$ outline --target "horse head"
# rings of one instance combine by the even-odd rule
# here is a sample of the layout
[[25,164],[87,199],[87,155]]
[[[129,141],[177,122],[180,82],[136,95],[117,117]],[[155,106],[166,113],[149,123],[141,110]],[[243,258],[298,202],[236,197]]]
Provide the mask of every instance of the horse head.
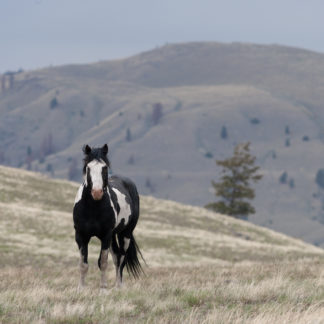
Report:
[[84,158],[84,163],[83,172],[85,181],[85,185],[91,193],[93,199],[97,201],[102,199],[105,190],[106,190],[108,182],[108,168],[110,167],[110,163],[107,156],[108,152],[108,146],[106,143],[103,147],[99,148],[92,148],[88,145],[83,146]]

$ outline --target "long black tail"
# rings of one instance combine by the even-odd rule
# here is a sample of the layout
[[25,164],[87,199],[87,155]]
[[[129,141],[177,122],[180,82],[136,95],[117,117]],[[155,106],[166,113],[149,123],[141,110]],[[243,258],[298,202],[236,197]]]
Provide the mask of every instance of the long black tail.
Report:
[[136,226],[139,216],[140,208],[140,204],[139,195],[136,186],[130,179],[124,178],[123,181],[124,185],[128,190],[128,191],[133,203],[132,210],[132,215],[129,224],[130,239],[130,243],[125,256],[127,270],[130,275],[131,273],[136,280],[140,275],[145,273],[140,263],[138,255],[141,257],[145,264],[146,263],[132,233]]
[[138,256],[139,253],[145,264],[145,261],[133,235],[134,234],[131,234],[129,247],[128,248],[126,252],[126,256],[125,257],[127,270],[130,275],[131,273],[136,280],[141,274],[144,274],[144,271],[141,265]]

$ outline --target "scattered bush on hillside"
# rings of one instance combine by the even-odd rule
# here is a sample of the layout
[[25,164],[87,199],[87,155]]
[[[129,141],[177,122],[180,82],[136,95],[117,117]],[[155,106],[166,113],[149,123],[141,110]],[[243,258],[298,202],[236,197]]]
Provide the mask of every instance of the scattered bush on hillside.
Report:
[[174,108],[175,111],[179,111],[182,107],[182,102],[180,101],[178,101]]
[[129,158],[127,162],[128,165],[134,165],[135,163],[135,159],[133,153]]
[[54,168],[52,164],[48,163],[46,166],[46,172],[50,173],[53,177],[54,174]]
[[303,136],[302,140],[305,141],[310,141],[310,140],[309,136],[305,135],[306,136]]
[[28,146],[26,152],[26,158],[25,162],[27,165],[27,170],[31,170],[31,164],[33,160],[33,156],[32,149],[30,146]]
[[155,191],[155,187],[152,183],[149,177],[148,177],[145,182],[145,187],[150,190],[151,193],[154,193]]
[[288,173],[285,171],[284,171],[279,178],[279,182],[282,184],[286,184],[288,179]]
[[133,139],[132,138],[131,132],[129,128],[127,128],[126,133],[126,141],[129,142]]
[[27,148],[27,153],[26,151],[27,155],[27,156],[31,156],[32,154],[32,149],[29,145]]
[[290,140],[288,137],[285,142],[285,146],[288,147],[291,145]]
[[58,101],[56,97],[54,97],[50,102],[49,107],[50,105],[50,109],[54,109],[59,105]]
[[260,124],[260,120],[257,118],[251,118],[250,121],[250,123],[255,125]]
[[290,134],[290,129],[288,125],[285,127],[285,134],[288,135]]
[[71,158],[68,170],[68,179],[71,180],[76,180],[78,179],[80,174],[80,170],[78,170],[77,165],[78,164],[76,159],[75,158]]
[[295,180],[292,178],[290,178],[289,180],[287,171],[285,171],[280,175],[279,179],[279,183],[282,184],[288,184],[288,185],[292,190],[295,186]]
[[44,157],[49,155],[55,152],[55,150],[54,146],[52,133],[48,133],[43,139],[42,144],[41,142],[40,153],[40,157]]
[[153,125],[157,125],[160,121],[163,116],[163,105],[160,103],[155,103],[153,106],[152,114],[151,118],[152,122]]
[[4,152],[0,151],[0,164],[3,164],[5,161],[5,156]]
[[272,158],[275,159],[277,158],[276,151],[273,151],[272,154]]
[[227,139],[228,138],[228,134],[226,126],[223,125],[221,131],[221,138],[223,139]]
[[324,169],[319,169],[317,172],[315,180],[316,184],[322,189],[324,189]]
[[203,155],[207,158],[213,158],[213,154],[212,153],[208,151],[209,152],[207,152]]
[[3,93],[6,89],[6,79],[4,75],[3,74],[1,81],[1,90]]
[[8,89],[12,89],[14,85],[15,78],[15,74],[21,73],[18,71],[19,72],[11,71],[7,71],[2,75],[1,84],[1,88],[2,92],[3,92]]
[[222,167],[222,171],[223,175],[218,183],[212,181],[212,184],[215,190],[216,197],[221,197],[220,201],[208,204],[205,207],[220,213],[235,217],[236,218],[247,219],[249,214],[255,213],[255,208],[245,199],[252,200],[255,196],[255,192],[250,186],[250,182],[258,182],[262,177],[262,175],[256,174],[259,169],[255,164],[256,157],[252,156],[250,153],[250,142],[238,144],[235,148],[233,156],[227,159],[216,161],[216,164]]

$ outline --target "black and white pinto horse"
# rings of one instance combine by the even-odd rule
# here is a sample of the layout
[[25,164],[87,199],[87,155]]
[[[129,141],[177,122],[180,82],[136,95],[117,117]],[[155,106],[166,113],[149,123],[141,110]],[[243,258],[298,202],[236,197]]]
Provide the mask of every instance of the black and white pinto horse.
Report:
[[110,163],[107,156],[108,152],[108,145],[106,144],[101,148],[92,148],[87,145],[84,146],[83,151],[85,155],[83,171],[84,181],[77,192],[73,212],[73,216],[75,232],[75,238],[80,251],[80,287],[85,286],[85,279],[88,269],[88,244],[92,236],[97,236],[101,242],[101,249],[98,261],[98,265],[101,271],[101,288],[107,288],[107,277],[106,273],[108,262],[108,251],[110,251],[116,270],[116,287],[122,286],[123,270],[126,264],[128,272],[137,278],[142,271],[138,256],[141,253],[133,236],[133,231],[137,223],[139,216],[139,196],[135,184],[129,179],[117,176],[108,177],[108,170]]

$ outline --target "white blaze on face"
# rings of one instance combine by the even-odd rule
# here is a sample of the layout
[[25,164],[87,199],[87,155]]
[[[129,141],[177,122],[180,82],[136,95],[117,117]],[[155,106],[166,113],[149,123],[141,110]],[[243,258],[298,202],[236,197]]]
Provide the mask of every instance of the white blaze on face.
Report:
[[92,189],[94,190],[98,190],[103,189],[103,183],[102,172],[102,168],[107,165],[102,161],[94,160],[87,165],[88,172],[90,172],[90,176],[92,183]]

